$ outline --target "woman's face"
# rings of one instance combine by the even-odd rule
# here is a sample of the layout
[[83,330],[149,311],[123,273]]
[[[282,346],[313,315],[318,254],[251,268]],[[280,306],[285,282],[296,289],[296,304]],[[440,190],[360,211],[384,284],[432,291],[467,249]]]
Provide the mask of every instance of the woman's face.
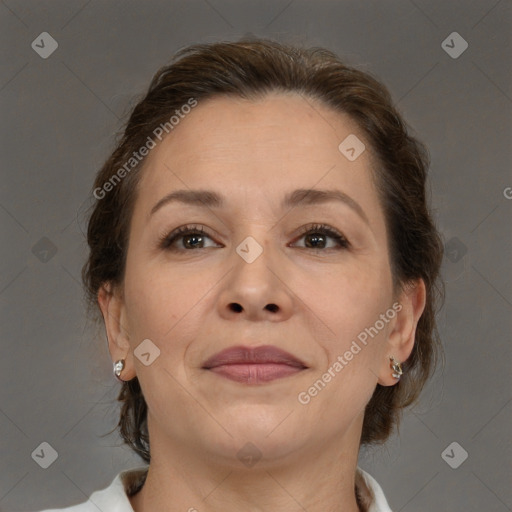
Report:
[[[273,93],[258,101],[219,97],[199,103],[147,157],[131,222],[123,295],[117,302],[121,331],[115,343],[130,345],[123,380],[138,376],[146,400],[152,446],[170,444],[231,459],[249,442],[266,458],[278,458],[300,452],[314,455],[318,446],[349,439],[358,446],[364,409],[377,384],[394,385],[388,355],[403,361],[410,354],[390,349],[397,317],[393,304],[392,283],[385,220],[370,173],[369,147],[354,160],[350,148],[343,153],[338,146],[350,135],[365,139],[356,122],[298,94]],[[284,350],[305,364],[303,370],[284,365],[223,367],[224,371],[203,368],[206,360],[229,347],[257,347],[270,345]],[[214,193],[220,201],[194,200],[161,200],[177,190],[190,199],[193,191]],[[172,239],[173,231],[188,226],[191,232]],[[322,233],[323,226],[334,233]],[[259,375],[260,379],[243,377]]]

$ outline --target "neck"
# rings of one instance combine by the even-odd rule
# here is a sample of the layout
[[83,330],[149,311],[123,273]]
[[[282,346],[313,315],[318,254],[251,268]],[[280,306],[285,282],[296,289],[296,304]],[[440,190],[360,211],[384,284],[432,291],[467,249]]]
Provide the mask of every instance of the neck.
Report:
[[[218,455],[178,443],[172,446],[151,442],[152,457],[145,484],[139,492],[129,499],[134,512],[172,512],[176,511],[203,512],[231,512],[243,510],[254,512],[277,510],[284,512],[295,512],[300,509],[310,512],[365,512],[366,506],[357,503],[355,487],[359,437],[355,436],[348,445],[342,441],[304,449],[299,453],[293,453],[278,461],[264,457],[251,467],[244,467],[237,458],[221,460]],[[149,434],[151,439],[163,439],[163,437]],[[346,446],[356,447],[349,451]]]

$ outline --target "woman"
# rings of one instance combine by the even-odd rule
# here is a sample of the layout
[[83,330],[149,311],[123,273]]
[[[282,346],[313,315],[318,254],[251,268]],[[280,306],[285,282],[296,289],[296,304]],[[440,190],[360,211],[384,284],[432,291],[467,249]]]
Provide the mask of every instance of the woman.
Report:
[[409,134],[385,87],[369,75],[344,65],[330,51],[297,49],[264,39],[187,47],[154,76],[146,96],[135,106],[120,142],[97,176],[93,191],[96,201],[87,229],[90,254],[82,275],[92,306],[99,306],[104,320],[115,374],[122,382],[120,429],[122,438],[144,461],[146,465],[120,473],[108,488],[93,494],[87,503],[66,509],[70,511],[114,510],[124,512],[267,510],[391,511],[380,484],[357,465],[360,446],[384,442],[399,423],[401,409],[415,402],[441,354],[434,317],[442,289],[438,278],[442,255],[442,242],[430,216],[425,193],[428,159],[424,146]]

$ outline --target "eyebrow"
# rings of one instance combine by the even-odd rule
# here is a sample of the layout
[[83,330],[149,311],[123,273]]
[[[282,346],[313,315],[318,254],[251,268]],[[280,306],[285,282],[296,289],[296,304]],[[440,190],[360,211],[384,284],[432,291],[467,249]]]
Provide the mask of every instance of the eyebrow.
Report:
[[[360,216],[365,223],[369,225],[369,221],[362,207],[352,198],[345,193],[339,190],[297,189],[285,195],[281,205],[282,209],[296,207],[322,204],[334,201],[341,202],[348,206]],[[225,206],[225,201],[223,197],[216,192],[208,190],[176,190],[166,195],[155,204],[151,210],[150,216],[165,205],[176,202],[207,208],[221,208]]]

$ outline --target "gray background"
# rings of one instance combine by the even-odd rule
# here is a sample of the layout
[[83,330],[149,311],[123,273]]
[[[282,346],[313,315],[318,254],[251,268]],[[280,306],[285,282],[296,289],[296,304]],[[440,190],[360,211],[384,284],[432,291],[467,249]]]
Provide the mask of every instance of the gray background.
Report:
[[[400,431],[383,447],[361,451],[360,465],[378,479],[394,511],[512,511],[511,476],[511,314],[512,300],[511,235],[512,201],[504,196],[512,185],[511,162],[511,1],[350,1],[325,2],[297,0],[246,2],[215,0],[177,2],[61,1],[44,2],[7,0],[0,2],[1,73],[0,84],[2,179],[0,202],[1,254],[0,275],[1,335],[0,382],[0,511],[18,511],[67,506],[84,501],[93,491],[107,486],[119,470],[142,464],[114,434],[103,436],[118,422],[117,383],[113,377],[104,334],[86,317],[78,273],[85,258],[84,218],[94,174],[112,149],[113,137],[137,96],[143,93],[156,69],[169,61],[176,49],[192,43],[236,39],[248,33],[292,43],[329,47],[353,65],[375,74],[389,87],[402,113],[429,147],[432,159],[432,198],[435,216],[448,248],[442,270],[447,282],[447,301],[438,319],[446,353],[446,366],[427,387],[418,406],[405,414]],[[57,40],[59,47],[47,60],[40,57],[30,45],[44,30]],[[455,60],[440,45],[455,30],[470,44],[467,50]],[[58,459],[44,470],[30,456],[43,441],[58,451]],[[457,469],[450,467],[440,454],[455,440],[469,455]],[[460,461],[462,451],[457,446],[450,458]]]

